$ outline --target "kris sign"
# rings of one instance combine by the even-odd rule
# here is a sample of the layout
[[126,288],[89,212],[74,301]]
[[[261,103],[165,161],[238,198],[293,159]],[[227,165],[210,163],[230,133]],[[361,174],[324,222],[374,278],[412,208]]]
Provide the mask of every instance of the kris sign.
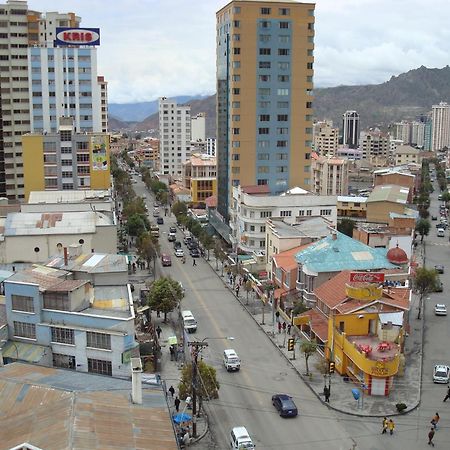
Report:
[[96,46],[100,45],[100,32],[99,28],[76,28],[56,27],[56,37],[55,44],[58,46]]
[[350,275],[350,282],[374,283],[380,283],[384,282],[385,277],[385,273],[378,273],[372,272],[374,273],[366,272],[351,272]]

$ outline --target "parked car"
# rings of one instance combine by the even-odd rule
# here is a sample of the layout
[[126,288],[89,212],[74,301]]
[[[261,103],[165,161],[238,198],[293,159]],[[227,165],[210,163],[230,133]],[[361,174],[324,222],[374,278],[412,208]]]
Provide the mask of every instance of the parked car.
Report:
[[181,242],[179,241],[175,241],[174,244],[174,249],[176,250],[177,248],[181,248]]
[[184,252],[182,248],[180,247],[179,247],[175,249],[175,256],[178,257],[182,257],[184,256]]
[[161,217],[157,217],[157,220],[156,221],[158,225],[160,225],[164,224],[164,219]]
[[435,285],[434,289],[434,292],[443,292],[443,285],[442,281],[438,279],[438,281],[437,279]]
[[171,266],[172,264],[171,258],[170,255],[166,254],[163,253],[161,256],[161,262],[163,267],[167,266]]
[[168,235],[168,240],[169,242],[173,242],[176,241],[176,237],[175,233],[171,233],[171,231]]
[[289,395],[283,394],[276,394],[272,396],[272,403],[279,413],[281,417],[294,417],[298,415],[298,410],[293,400]]
[[436,304],[434,308],[435,314],[435,315],[440,316],[446,316],[447,314],[447,309],[445,304]]
[[437,231],[437,237],[445,237],[445,232],[444,228],[438,228]]
[[434,366],[433,375],[433,382],[436,383],[449,383],[450,375],[450,367],[446,365],[440,364]]
[[442,265],[435,265],[434,267],[437,273],[442,274],[444,274],[444,266]]
[[198,248],[196,247],[195,247],[190,250],[190,256],[194,258],[196,258],[200,257],[200,252]]
[[169,231],[171,233],[172,233],[176,234],[177,230],[175,226],[170,226]]
[[159,215],[159,209],[157,208],[156,207],[153,211],[153,217],[158,217]]

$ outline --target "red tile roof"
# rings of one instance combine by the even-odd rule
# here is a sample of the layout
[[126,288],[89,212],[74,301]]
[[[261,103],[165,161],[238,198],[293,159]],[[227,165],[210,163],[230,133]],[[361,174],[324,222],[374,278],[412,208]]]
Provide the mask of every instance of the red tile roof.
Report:
[[295,256],[298,252],[303,250],[313,243],[309,243],[307,244],[301,245],[277,254],[272,257],[275,263],[276,267],[281,268],[287,272],[298,268],[298,264],[295,259]]
[[206,198],[205,201],[205,205],[206,203],[207,208],[216,208],[217,206],[217,197],[216,195],[212,195],[212,196]]
[[252,195],[253,194],[269,194],[270,192],[268,185],[251,185],[249,186],[241,186],[241,189],[244,193]]
[[346,283],[348,283],[350,279],[350,271],[343,271],[334,276],[320,286],[313,290],[318,299],[321,301],[331,309],[335,308],[335,307],[346,299],[347,299],[346,290]]
[[324,342],[326,342],[328,338],[328,319],[320,312],[316,309],[312,309],[299,315],[301,317],[309,316],[310,320],[310,326],[312,331]]

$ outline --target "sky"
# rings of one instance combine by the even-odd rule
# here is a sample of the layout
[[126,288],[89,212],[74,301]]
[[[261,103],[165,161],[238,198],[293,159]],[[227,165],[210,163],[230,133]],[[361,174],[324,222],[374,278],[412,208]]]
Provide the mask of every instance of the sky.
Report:
[[[101,28],[101,44],[98,50],[98,74],[104,76],[108,82],[108,95],[110,103],[129,103],[153,100],[161,96],[192,95],[209,95],[215,93],[215,12],[229,2],[222,0],[76,0],[28,0],[29,8],[42,11],[74,12],[82,18],[81,26]],[[442,68],[450,62],[450,29],[448,22],[450,15],[450,0],[316,0],[314,83],[316,87],[381,83],[393,76],[421,66]]]

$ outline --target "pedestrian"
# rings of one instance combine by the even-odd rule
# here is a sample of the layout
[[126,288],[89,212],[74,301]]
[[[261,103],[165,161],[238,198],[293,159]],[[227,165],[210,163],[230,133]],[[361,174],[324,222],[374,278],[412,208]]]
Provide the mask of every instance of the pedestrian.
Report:
[[178,397],[177,395],[174,401],[174,405],[175,405],[176,412],[179,412],[179,408],[180,404],[181,403],[179,398]]
[[394,435],[393,434],[395,428],[395,425],[392,419],[389,419],[388,426],[388,430],[389,428],[390,435]]
[[235,291],[236,289],[236,296],[239,297],[239,293],[240,287],[241,286],[237,285]]
[[287,328],[286,322],[283,322],[282,327],[284,333],[286,333],[286,326]]
[[435,431],[433,427],[432,426],[428,434],[428,436],[429,442],[428,440],[428,445],[430,445],[434,447],[433,439],[434,437]]
[[278,333],[280,334],[282,329],[282,325],[281,322],[278,322],[278,326],[277,324],[278,328]]
[[174,359],[175,350],[173,345],[172,344],[169,348],[170,356],[171,361],[175,360]]
[[330,393],[330,388],[326,386],[324,388],[324,392],[325,402],[329,403]]
[[172,397],[174,397],[175,391],[174,387],[171,385],[168,390]]
[[447,393],[443,401],[443,402],[447,402],[445,401],[450,398],[450,385],[447,390]]
[[157,318],[161,317],[160,316],[160,312],[158,309],[157,314]]
[[158,339],[159,339],[161,334],[162,330],[158,324],[158,328],[157,326],[156,331]]
[[435,415],[432,419],[431,422],[431,423],[433,426],[434,430],[438,429],[437,428],[437,425],[440,419],[440,417],[437,411]]
[[382,423],[382,434],[386,434],[388,426],[388,421],[387,417],[384,417]]
[[193,266],[194,266],[198,265],[196,264],[196,260],[197,259],[193,258]]
[[291,333],[291,329],[292,325],[290,324],[288,324],[287,328],[287,332],[289,336]]

